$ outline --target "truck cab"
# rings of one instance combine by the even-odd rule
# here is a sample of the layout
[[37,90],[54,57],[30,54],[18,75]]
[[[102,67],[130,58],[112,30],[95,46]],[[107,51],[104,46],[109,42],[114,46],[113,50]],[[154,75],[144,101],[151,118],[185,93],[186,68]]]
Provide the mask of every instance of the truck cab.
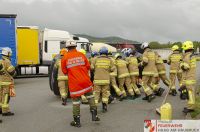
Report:
[[65,44],[60,44],[61,41],[66,41],[66,40],[71,38],[71,36],[69,32],[60,30],[54,30],[45,28],[41,35],[42,36],[42,40],[40,41],[41,43],[41,57],[42,65],[50,65],[52,60],[56,53],[57,54],[58,54],[60,50],[61,49],[65,47]]
[[42,65],[47,65],[47,66],[51,65],[51,62],[55,55],[58,54],[59,54],[60,49],[67,47],[64,45],[66,44],[60,44],[61,41],[65,41],[71,38],[73,38],[77,43],[77,50],[84,49],[89,53],[91,51],[90,44],[89,40],[85,38],[77,37],[73,35],[66,31],[58,30],[54,30],[45,28],[43,32],[42,30],[41,36],[42,40],[40,41],[41,43],[41,57]]

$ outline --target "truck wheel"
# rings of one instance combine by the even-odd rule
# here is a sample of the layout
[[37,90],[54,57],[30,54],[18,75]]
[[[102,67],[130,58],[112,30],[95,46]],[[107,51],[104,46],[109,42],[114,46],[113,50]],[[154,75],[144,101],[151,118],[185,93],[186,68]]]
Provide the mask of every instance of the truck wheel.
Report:
[[60,95],[60,91],[59,90],[57,78],[58,76],[58,69],[54,67],[52,73],[51,79],[51,83],[54,94],[59,96]]

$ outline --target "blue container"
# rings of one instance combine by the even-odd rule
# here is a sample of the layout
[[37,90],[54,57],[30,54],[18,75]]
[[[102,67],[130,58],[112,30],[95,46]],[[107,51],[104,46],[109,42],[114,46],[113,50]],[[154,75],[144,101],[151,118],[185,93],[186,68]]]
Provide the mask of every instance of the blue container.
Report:
[[[11,61],[13,66],[16,66],[17,64],[16,46],[16,15],[14,15],[0,14],[0,50],[4,47],[8,47],[12,49],[12,54]],[[1,59],[1,54],[0,57]]]

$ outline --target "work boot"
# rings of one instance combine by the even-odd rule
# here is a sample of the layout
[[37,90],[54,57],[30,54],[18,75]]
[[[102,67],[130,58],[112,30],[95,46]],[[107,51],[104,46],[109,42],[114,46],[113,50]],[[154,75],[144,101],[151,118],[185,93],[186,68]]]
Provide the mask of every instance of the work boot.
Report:
[[123,101],[124,97],[125,96],[121,95],[119,97],[119,101]]
[[114,97],[111,95],[110,95],[108,100],[108,104],[112,103],[113,100],[114,102]]
[[159,87],[158,91],[155,92],[156,97],[157,96],[161,96],[165,90],[166,89],[160,88]]
[[177,95],[177,91],[174,89],[172,89],[171,94],[172,96],[176,96]]
[[6,112],[8,113],[2,113],[2,116],[13,116],[15,114],[11,112]]
[[63,106],[67,105],[67,98],[65,99],[66,98],[61,98],[62,100],[62,105],[65,105]]
[[195,112],[194,111],[193,109],[184,108],[184,110],[182,112],[186,114],[191,112]]
[[107,104],[106,103],[102,103],[102,111],[103,113],[107,112]]
[[135,97],[138,98],[142,95],[140,94],[136,94]]
[[146,94],[146,96],[141,99],[143,100],[148,100],[148,96]]
[[92,121],[100,121],[100,119],[97,115],[97,109],[92,109],[91,111],[92,117]]
[[131,95],[130,97],[129,95],[129,99],[134,100],[136,99],[135,95]]
[[155,100],[155,96],[152,94],[146,97],[148,97],[148,102],[151,102],[154,98]]
[[74,120],[74,121],[71,122],[71,126],[77,127],[81,127],[80,120],[80,115],[78,116],[73,116]]

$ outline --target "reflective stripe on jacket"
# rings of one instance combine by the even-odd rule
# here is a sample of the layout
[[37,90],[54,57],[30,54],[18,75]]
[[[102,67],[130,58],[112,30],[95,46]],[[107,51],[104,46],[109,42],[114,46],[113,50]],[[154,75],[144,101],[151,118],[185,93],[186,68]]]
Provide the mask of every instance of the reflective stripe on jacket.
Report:
[[96,57],[96,58],[92,64],[91,67],[94,71],[94,84],[99,85],[108,85],[110,82],[110,73],[114,71],[115,71],[115,67],[113,61],[105,55],[100,55],[102,56]]
[[117,69],[118,74],[117,72],[118,76],[118,78],[123,78],[129,76],[130,76],[127,66],[128,63],[124,60],[122,59],[117,59],[115,62]]
[[84,94],[88,92],[92,91],[92,87],[93,85],[88,74],[90,69],[90,65],[87,58],[86,57],[83,53],[79,52],[75,49],[67,52],[62,59],[61,62],[62,69],[63,73],[68,75],[68,83],[69,87],[70,95],[72,98],[77,97],[79,97]]

